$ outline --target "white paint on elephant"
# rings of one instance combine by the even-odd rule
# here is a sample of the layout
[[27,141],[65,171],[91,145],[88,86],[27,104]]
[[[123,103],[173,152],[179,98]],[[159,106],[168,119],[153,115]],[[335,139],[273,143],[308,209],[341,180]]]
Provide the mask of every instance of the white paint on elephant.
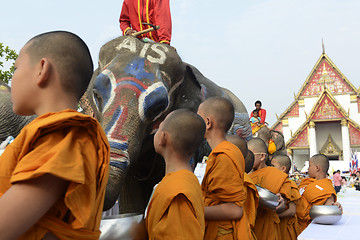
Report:
[[149,61],[153,63],[164,64],[164,63],[166,59],[166,53],[168,52],[168,48],[162,44],[155,44],[151,46],[151,49],[158,54],[159,54],[160,58],[156,58],[152,56],[148,55],[147,58]]
[[[139,97],[138,109],[139,115],[141,120],[144,121],[145,117],[144,110],[144,104],[146,96],[150,93],[156,89],[161,87],[165,89],[166,89],[165,85],[161,82],[157,82],[147,88],[146,91],[142,92]],[[159,118],[164,111],[166,111],[169,106],[169,103],[165,110],[159,113],[160,114],[156,116],[153,121],[154,121]],[[169,93],[168,96],[168,102],[170,102],[169,97]]]
[[174,91],[183,83],[184,79],[183,77],[182,79],[173,85],[169,91],[169,96],[171,97],[172,96]]
[[142,58],[145,58],[145,55],[147,51],[150,46],[150,44],[145,44],[141,51],[139,56]]
[[[104,114],[106,110],[110,107],[116,95],[115,93],[116,83],[116,79],[114,75],[110,70],[106,69],[105,70],[101,72],[106,76],[108,76],[111,84],[111,88],[110,95],[109,99],[105,106],[103,106],[103,108],[102,113]],[[94,94],[92,96],[94,104],[95,103],[96,103]]]
[[124,41],[121,42],[116,48],[116,50],[120,51],[123,48],[129,49],[131,52],[135,53],[136,51],[136,45],[135,38],[125,38]]
[[[154,45],[148,44],[144,44],[141,50],[140,49],[139,57],[144,58],[146,57],[150,62],[160,64],[164,64],[166,60],[167,59],[166,54],[169,50],[167,46],[164,45],[166,44],[152,44]],[[125,38],[116,48],[117,51],[121,51],[123,49],[128,49],[130,52],[135,53],[138,51],[135,38]],[[156,55],[151,56],[151,51],[147,56],[145,55],[148,53],[149,47]]]

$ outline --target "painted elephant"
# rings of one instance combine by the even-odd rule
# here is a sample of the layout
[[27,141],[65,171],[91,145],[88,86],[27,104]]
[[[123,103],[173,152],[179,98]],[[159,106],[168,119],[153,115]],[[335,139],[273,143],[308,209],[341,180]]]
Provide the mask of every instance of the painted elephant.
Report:
[[255,138],[260,138],[265,142],[268,147],[269,145],[269,140],[272,140],[274,143],[276,147],[276,151],[269,155],[278,154],[285,154],[286,156],[285,146],[285,142],[284,137],[282,133],[278,131],[270,129],[266,126],[265,126],[261,128],[252,136]]
[[228,98],[234,103],[236,112],[235,120],[231,131],[249,140],[252,136],[248,113],[240,100],[228,90],[221,88],[201,74],[195,67],[182,62],[175,49],[165,44],[157,43],[145,43],[131,36],[127,36],[114,39],[104,45],[101,49],[99,55],[99,64],[87,91],[87,96],[95,116],[101,123],[107,135],[111,147],[110,174],[105,199],[104,210],[109,209],[119,199],[120,213],[132,212],[142,213],[145,209],[148,200],[151,194],[153,186],[163,178],[165,170],[163,159],[155,153],[153,145],[153,135],[159,124],[170,111],[184,107],[196,112],[200,103],[209,96],[223,96]]
[[20,132],[22,128],[35,118],[35,116],[20,116],[14,113],[12,107],[10,89],[11,88],[4,83],[0,81],[0,143],[5,140],[9,136],[16,137]]

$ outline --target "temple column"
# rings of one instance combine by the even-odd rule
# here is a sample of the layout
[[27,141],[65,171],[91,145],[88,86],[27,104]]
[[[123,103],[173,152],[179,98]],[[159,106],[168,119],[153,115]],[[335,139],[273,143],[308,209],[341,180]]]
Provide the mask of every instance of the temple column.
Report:
[[310,121],[309,126],[309,145],[310,157],[311,157],[319,152],[317,150],[316,133],[315,128],[315,123],[312,121]]
[[349,131],[348,122],[344,119],[342,119],[341,122],[341,127],[343,150],[343,160],[349,162],[351,158],[350,148],[350,144]]

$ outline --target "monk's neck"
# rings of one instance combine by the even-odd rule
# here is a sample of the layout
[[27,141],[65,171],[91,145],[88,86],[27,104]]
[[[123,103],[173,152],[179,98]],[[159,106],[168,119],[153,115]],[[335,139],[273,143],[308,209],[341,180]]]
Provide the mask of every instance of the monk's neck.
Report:
[[175,159],[167,160],[165,159],[166,166],[165,170],[165,174],[172,173],[170,172],[175,172],[181,170],[187,170],[192,171],[190,164],[190,159],[185,159],[186,158],[182,159]]
[[263,162],[261,162],[256,170],[265,169],[263,168],[269,167]]
[[315,177],[316,180],[321,180],[326,178],[326,174],[317,174]]
[[221,131],[214,131],[206,137],[206,139],[209,144],[211,148],[212,149],[213,149],[222,142],[225,141],[226,141],[225,133]]

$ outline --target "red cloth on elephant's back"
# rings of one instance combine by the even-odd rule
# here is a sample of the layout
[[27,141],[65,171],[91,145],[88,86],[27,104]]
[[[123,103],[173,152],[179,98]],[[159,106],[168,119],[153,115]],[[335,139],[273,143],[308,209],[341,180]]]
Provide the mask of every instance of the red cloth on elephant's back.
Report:
[[170,11],[169,0],[124,0],[120,17],[119,21],[121,30],[123,31],[123,35],[125,35],[125,32],[130,28],[134,30],[139,31],[151,28],[150,26],[142,24],[140,23],[149,23],[160,26],[160,29],[138,36],[141,38],[146,37],[154,41],[159,42],[170,44],[172,28]]
[[[110,148],[105,134],[99,123],[91,117],[72,110],[66,110],[56,113],[49,113],[36,118],[25,127],[0,157],[0,197],[14,184],[36,178],[45,174],[49,174],[70,182],[63,198],[58,200],[42,218],[19,239],[42,239],[45,234],[50,231],[59,239],[63,240],[78,239],[98,239],[100,234],[99,229],[102,213],[109,168],[109,154]],[[69,216],[67,223],[62,220],[68,212]]]

